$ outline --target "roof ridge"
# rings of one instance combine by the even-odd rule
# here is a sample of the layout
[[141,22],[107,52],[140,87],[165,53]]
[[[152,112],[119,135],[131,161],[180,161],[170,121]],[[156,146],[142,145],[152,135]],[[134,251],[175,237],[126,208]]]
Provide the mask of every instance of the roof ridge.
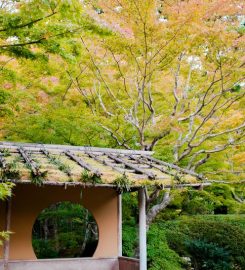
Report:
[[149,155],[153,155],[153,151],[133,150],[109,148],[98,147],[86,146],[76,146],[68,145],[52,144],[32,143],[13,142],[9,142],[4,141],[0,142],[0,148],[16,148],[23,147],[31,149],[43,149],[43,148],[47,149],[64,151],[66,150],[88,152],[88,151],[95,152],[111,153],[126,154],[132,154]]

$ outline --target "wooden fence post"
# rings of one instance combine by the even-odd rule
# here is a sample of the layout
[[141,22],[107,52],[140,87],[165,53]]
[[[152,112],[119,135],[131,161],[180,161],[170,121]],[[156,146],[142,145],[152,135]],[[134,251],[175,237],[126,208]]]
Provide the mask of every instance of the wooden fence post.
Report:
[[146,230],[146,199],[144,187],[139,190],[139,246],[140,266],[140,270],[147,270],[147,249]]
[[[11,213],[12,199],[10,198],[8,198],[7,202],[6,200],[6,204],[5,219],[6,217],[5,226],[5,230],[6,232],[10,232],[11,220]],[[8,265],[9,261],[9,250],[10,240],[9,238],[4,240],[3,254],[4,260],[4,270],[8,270],[9,269]]]

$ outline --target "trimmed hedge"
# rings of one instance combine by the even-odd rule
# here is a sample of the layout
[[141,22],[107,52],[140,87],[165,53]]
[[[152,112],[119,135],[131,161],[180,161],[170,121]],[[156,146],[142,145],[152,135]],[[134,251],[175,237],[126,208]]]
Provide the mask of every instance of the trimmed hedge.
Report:
[[[194,249],[191,248],[190,244],[198,241],[208,245],[215,245],[219,249],[223,249],[223,253],[228,252],[230,256],[230,262],[232,265],[233,269],[245,269],[245,232],[244,227],[245,220],[240,217],[236,223],[235,218],[229,218],[233,221],[229,224],[228,220],[228,216],[226,222],[221,220],[226,218],[217,217],[219,218],[207,216],[198,216],[194,217],[186,217],[176,221],[169,221],[165,223],[158,224],[161,228],[163,233],[165,233],[169,247],[177,252],[181,256],[189,256],[195,258],[195,254],[193,254]],[[210,270],[216,268],[209,268]],[[205,269],[204,267],[199,269]]]

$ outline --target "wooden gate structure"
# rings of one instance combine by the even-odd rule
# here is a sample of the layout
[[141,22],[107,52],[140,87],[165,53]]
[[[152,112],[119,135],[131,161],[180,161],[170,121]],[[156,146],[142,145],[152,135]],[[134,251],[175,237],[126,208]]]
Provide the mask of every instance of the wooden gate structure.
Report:
[[[0,142],[0,158],[1,182],[14,182],[13,195],[9,200],[0,203],[0,231],[11,231],[9,239],[5,241],[3,247],[0,251],[0,270],[41,270],[46,269],[75,270],[147,270],[146,215],[146,198],[144,186],[149,185],[157,185],[165,188],[202,185],[198,175],[176,166],[156,159],[152,157],[153,152],[75,146]],[[76,203],[80,203],[92,213],[97,223],[99,232],[99,239],[97,248],[92,258],[37,260],[32,247],[32,228],[35,221],[40,212],[52,204],[61,201],[70,201]],[[131,258],[122,257],[122,207],[121,192],[138,191],[139,197],[139,260]]]

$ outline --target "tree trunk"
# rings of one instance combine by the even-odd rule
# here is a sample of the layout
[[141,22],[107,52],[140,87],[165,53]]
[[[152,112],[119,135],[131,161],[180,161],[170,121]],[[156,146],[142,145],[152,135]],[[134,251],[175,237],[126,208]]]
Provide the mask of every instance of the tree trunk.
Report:
[[49,232],[48,227],[48,219],[46,218],[45,217],[43,229],[44,231],[44,238],[46,242],[48,239]]
[[59,252],[60,248],[58,234],[58,227],[57,218],[54,219],[54,225],[53,223],[54,228],[54,232],[55,246],[55,251],[58,252]]
[[88,210],[86,210],[85,223],[85,233],[83,243],[81,249],[81,256],[84,253],[87,243],[89,235],[90,228],[89,224],[88,220],[89,222],[89,215]]
[[236,194],[235,191],[232,191],[232,196],[234,199],[236,201],[243,204],[244,202],[245,204],[245,201]]
[[162,203],[156,204],[150,208],[147,212],[146,220],[147,232],[151,224],[159,213],[163,210],[168,206],[172,199],[170,195],[170,189],[168,189],[165,193],[161,202]]

